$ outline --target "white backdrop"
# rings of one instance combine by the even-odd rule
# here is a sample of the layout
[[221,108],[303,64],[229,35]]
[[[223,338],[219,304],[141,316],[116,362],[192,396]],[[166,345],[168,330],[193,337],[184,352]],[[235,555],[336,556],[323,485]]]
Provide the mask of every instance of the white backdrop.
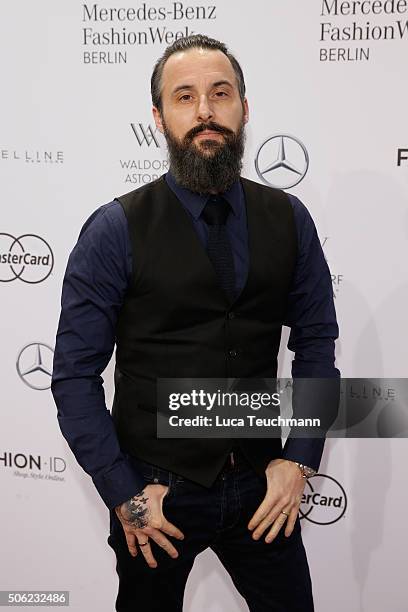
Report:
[[[225,41],[240,60],[246,76],[250,114],[244,175],[260,182],[254,163],[258,156],[261,172],[277,158],[279,139],[266,140],[275,135],[293,136],[305,146],[310,164],[302,181],[288,190],[302,199],[314,217],[331,271],[341,337],[337,345],[337,364],[344,377],[407,377],[406,320],[407,312],[408,156],[406,63],[408,30],[408,3],[403,1],[351,2],[285,0],[280,2],[211,0],[211,4],[161,1],[84,3],[74,0],[2,2],[0,28],[2,75],[0,149],[2,197],[0,222],[1,376],[0,482],[1,490],[1,589],[69,589],[72,610],[112,612],[117,588],[114,554],[107,544],[108,513],[88,478],[77,465],[57,426],[55,406],[49,389],[52,352],[59,313],[61,284],[66,262],[83,222],[96,207],[166,171],[166,152],[162,138],[154,132],[149,92],[152,65],[176,32],[201,32]],[[337,510],[318,503],[304,507],[303,532],[312,571],[316,611],[406,612],[408,605],[406,578],[407,559],[406,484],[407,445],[405,440],[353,440],[328,441],[318,477],[311,482],[321,503],[324,494],[338,498]],[[207,551],[197,559],[186,589],[186,612],[244,611],[248,609],[215,556]],[[296,140],[284,138],[288,159],[303,168],[304,155]],[[294,174],[282,169],[262,175],[278,187]],[[281,376],[289,376],[291,356],[282,344]],[[107,402],[112,400],[112,364],[105,373]],[[9,258],[24,252],[38,257],[22,265]]]

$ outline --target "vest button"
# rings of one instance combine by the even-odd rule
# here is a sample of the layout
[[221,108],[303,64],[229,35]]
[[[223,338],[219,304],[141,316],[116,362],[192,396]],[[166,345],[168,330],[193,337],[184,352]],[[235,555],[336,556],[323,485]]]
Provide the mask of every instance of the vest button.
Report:
[[238,356],[238,351],[235,349],[230,349],[228,352],[229,356],[232,358],[234,358]]

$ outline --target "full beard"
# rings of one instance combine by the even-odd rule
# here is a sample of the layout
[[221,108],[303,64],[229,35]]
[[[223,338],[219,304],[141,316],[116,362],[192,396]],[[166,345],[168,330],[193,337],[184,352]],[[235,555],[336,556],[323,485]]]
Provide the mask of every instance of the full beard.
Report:
[[[170,167],[171,172],[179,185],[199,194],[220,193],[227,191],[240,176],[244,151],[245,135],[243,121],[236,133],[229,129],[212,122],[198,125],[187,133],[182,141],[175,138],[163,121],[164,134],[167,142]],[[201,139],[200,148],[194,142],[195,135],[207,129],[224,134],[224,142],[212,139],[205,140]]]

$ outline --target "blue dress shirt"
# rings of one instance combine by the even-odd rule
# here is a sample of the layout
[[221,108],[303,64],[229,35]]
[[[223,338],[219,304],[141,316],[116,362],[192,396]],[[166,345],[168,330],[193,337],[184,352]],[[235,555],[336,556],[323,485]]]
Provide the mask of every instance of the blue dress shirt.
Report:
[[[90,475],[100,495],[110,509],[129,499],[145,487],[145,481],[134,469],[127,454],[120,449],[113,421],[105,402],[102,374],[114,351],[116,321],[132,274],[132,252],[127,222],[122,206],[115,200],[98,208],[83,225],[76,245],[70,254],[63,282],[60,317],[56,341],[51,389],[57,406],[57,417],[62,433],[82,468]],[[284,323],[291,328],[288,346],[295,354],[292,366],[292,377],[331,377],[340,375],[334,364],[334,342],[338,334],[331,278],[314,223],[305,206],[294,195],[289,195],[294,214],[298,243],[298,253],[292,287],[289,295],[287,316]],[[237,181],[224,195],[231,206],[232,212],[228,218],[226,227],[233,251],[237,288],[241,289],[246,282],[249,261],[245,198],[241,182]],[[171,174],[167,172],[166,181],[190,216],[194,228],[205,248],[208,234],[207,226],[200,216],[208,197],[190,191],[179,186]],[[288,438],[283,451],[283,457],[303,463],[317,469],[325,440],[293,439]]]

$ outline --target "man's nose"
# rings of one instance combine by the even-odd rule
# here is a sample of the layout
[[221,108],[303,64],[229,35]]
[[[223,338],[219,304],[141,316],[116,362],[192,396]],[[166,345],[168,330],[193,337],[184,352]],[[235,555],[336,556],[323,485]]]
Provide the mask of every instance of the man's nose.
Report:
[[198,120],[206,122],[212,118],[213,116],[213,111],[209,103],[207,96],[202,95],[199,99],[198,114]]

